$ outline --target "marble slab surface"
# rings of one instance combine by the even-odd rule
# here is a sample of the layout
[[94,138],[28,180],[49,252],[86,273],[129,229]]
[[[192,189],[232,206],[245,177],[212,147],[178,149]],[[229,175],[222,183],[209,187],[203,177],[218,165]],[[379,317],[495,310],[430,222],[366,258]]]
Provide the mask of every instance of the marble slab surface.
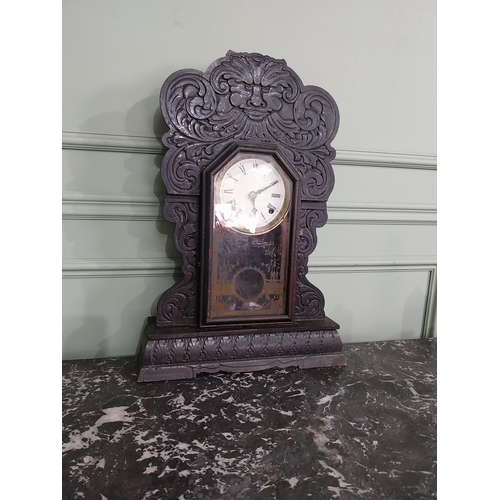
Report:
[[142,499],[209,500],[258,499],[307,500],[336,499],[436,499],[436,340],[408,340],[344,345],[348,365],[344,368],[278,369],[251,373],[199,375],[196,379],[138,384],[136,358],[63,361],[63,499],[113,500]]

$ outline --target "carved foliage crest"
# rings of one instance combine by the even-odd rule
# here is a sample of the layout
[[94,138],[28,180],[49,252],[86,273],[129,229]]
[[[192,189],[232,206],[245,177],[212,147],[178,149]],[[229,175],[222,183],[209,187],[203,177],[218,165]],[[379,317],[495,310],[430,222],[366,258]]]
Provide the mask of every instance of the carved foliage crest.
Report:
[[247,140],[278,143],[282,150],[297,167],[298,171],[307,178],[302,187],[302,195],[307,199],[326,200],[333,188],[333,175],[330,164],[335,155],[335,151],[330,144],[338,130],[339,116],[338,109],[332,97],[323,89],[313,86],[304,86],[295,72],[288,67],[285,61],[254,53],[238,53],[229,51],[226,56],[214,62],[205,73],[195,70],[181,70],[171,75],[162,87],[160,95],[160,106],[169,130],[163,137],[164,144],[169,148],[162,165],[162,174],[169,194],[199,195],[201,172],[219,152],[234,140]]

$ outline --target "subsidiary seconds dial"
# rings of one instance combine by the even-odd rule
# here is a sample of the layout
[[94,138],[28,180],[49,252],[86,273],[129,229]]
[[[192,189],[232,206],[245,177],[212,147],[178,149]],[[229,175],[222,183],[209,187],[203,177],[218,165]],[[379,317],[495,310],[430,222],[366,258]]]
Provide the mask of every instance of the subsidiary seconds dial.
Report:
[[272,158],[244,157],[238,157],[230,162],[215,176],[215,211],[216,223],[243,233],[252,234],[261,234],[269,231],[278,225],[287,214],[290,203],[290,180],[281,167]]

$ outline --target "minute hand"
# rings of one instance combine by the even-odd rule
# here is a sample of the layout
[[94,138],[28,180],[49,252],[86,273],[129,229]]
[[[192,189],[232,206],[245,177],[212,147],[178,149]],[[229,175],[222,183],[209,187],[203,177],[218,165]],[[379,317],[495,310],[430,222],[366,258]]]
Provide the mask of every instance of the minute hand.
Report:
[[271,183],[267,186],[255,192],[256,194],[257,195],[261,193],[271,187],[279,182],[279,180],[275,180],[275,181]]

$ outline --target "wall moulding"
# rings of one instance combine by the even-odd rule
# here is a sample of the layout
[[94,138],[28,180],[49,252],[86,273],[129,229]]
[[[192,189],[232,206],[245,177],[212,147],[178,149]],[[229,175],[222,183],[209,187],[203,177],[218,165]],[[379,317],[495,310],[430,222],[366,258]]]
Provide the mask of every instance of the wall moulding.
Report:
[[86,193],[64,192],[62,198],[62,220],[152,220],[163,219],[161,212],[162,202],[154,195],[101,194],[93,193]]
[[363,257],[317,257],[311,256],[309,260],[309,273],[313,274],[317,273],[321,274],[326,273],[351,272],[380,272],[423,271],[431,271],[436,269],[437,263],[436,256],[389,256],[379,257],[375,256]]
[[[118,258],[98,259],[89,258],[85,259],[63,259],[63,278],[90,278],[144,276],[174,276],[181,265],[181,260],[170,260],[166,258],[158,258],[142,259],[136,258],[122,259]],[[435,270],[437,264],[435,256],[425,256],[403,257],[399,256],[354,258],[344,257],[318,257],[310,256],[309,261],[309,273],[365,272],[398,272],[425,271]]]
[[166,257],[162,259],[141,259],[137,258],[129,259],[112,258],[104,259],[83,259],[79,258],[71,259],[63,259],[62,272],[62,278],[67,279],[96,278],[148,277],[163,277],[168,276],[173,277],[180,273],[181,261],[169,260]]
[[[85,193],[73,193],[65,192],[62,198],[62,214],[63,220],[163,220],[161,213],[162,202],[154,195],[101,194]],[[329,224],[376,224],[437,225],[437,210],[435,206],[427,205],[383,204],[328,202],[327,207]]]
[[[63,131],[62,136],[62,149],[135,153],[150,154],[165,154],[165,149],[161,142],[161,138],[154,137],[96,133]],[[359,151],[337,149],[337,154],[333,164],[344,165],[365,166],[395,168],[403,168],[433,170],[437,170],[437,157],[432,155],[411,154],[391,152]]]
[[429,205],[390,204],[358,203],[327,202],[328,218],[327,224],[392,224],[415,225],[437,225],[437,206]]
[[161,154],[165,152],[165,148],[162,144],[160,138],[143,136],[122,135],[98,133],[78,132],[62,132],[62,149],[79,150],[121,152],[155,154]]

